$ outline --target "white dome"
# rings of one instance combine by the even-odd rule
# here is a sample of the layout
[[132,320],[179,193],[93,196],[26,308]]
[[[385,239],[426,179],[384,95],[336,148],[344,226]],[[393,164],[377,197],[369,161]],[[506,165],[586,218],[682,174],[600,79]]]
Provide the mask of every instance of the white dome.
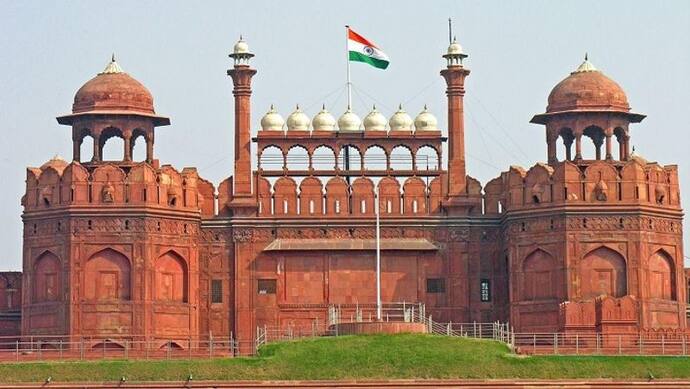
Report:
[[308,131],[310,124],[310,119],[305,113],[300,110],[299,105],[297,105],[295,111],[288,116],[287,121],[288,130]]
[[387,121],[384,115],[379,112],[374,104],[372,111],[364,118],[363,122],[365,131],[385,131],[386,127]]
[[391,131],[410,131],[413,123],[411,116],[402,109],[402,105],[399,105],[399,108],[397,112],[393,114],[389,121],[389,126]]
[[456,38],[454,37],[452,42],[449,46],[447,52],[447,54],[454,55],[459,55],[463,54],[462,48],[460,44],[458,43],[457,42]]
[[347,131],[351,132],[360,131],[361,119],[355,114],[351,110],[349,106],[345,113],[344,112],[338,120],[338,127],[340,131]]
[[319,113],[313,118],[312,122],[312,126],[313,130],[330,131],[334,131],[336,124],[336,120],[330,112],[326,110],[325,105],[324,105]]
[[241,35],[238,41],[234,46],[233,50],[233,54],[248,54],[249,52],[249,46],[243,39]]
[[427,110],[427,106],[425,105],[423,110],[417,116],[414,121],[415,129],[417,131],[433,131],[438,130],[437,125],[437,121],[436,117]]
[[281,115],[276,111],[273,105],[271,105],[269,111],[262,117],[261,122],[261,126],[262,130],[267,131],[282,131],[285,121]]

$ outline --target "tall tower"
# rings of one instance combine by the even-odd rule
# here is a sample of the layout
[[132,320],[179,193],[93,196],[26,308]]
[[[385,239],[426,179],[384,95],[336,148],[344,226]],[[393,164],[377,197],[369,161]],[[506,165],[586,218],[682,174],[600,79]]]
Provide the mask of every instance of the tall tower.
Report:
[[233,198],[229,205],[234,216],[250,216],[256,213],[258,206],[252,195],[251,143],[251,80],[257,71],[249,66],[249,61],[255,55],[250,52],[247,44],[240,35],[239,41],[235,44],[233,53],[229,55],[234,61],[234,67],[226,72],[233,79],[233,93],[235,101],[235,141]]
[[[159,166],[153,155],[154,128],[170,122],[168,118],[156,115],[152,95],[146,87],[122,70],[113,58],[104,70],[84,84],[76,93],[71,114],[57,118],[59,123],[71,126],[74,156],[71,164],[56,157],[39,168],[27,168],[26,193],[23,199],[25,291],[22,303],[22,331],[23,335],[76,334],[100,338],[141,336],[173,340],[179,345],[197,332],[198,289],[198,241],[201,214],[200,207],[202,195],[197,189],[204,184],[192,167],[179,171],[168,165]],[[124,150],[113,160],[104,160],[103,150],[115,146],[109,139],[121,137]],[[133,160],[134,143],[141,138],[146,142],[146,155],[138,161]],[[93,158],[84,162],[80,150],[88,137],[93,138]],[[203,191],[208,198],[213,189]]]
[[447,61],[447,68],[440,72],[447,84],[448,110],[448,154],[447,199],[444,205],[450,214],[462,213],[462,208],[466,207],[467,203],[464,198],[466,193],[466,175],[464,133],[464,108],[465,80],[470,71],[464,67],[462,62],[467,56],[454,38],[448,48],[447,53],[443,56]]

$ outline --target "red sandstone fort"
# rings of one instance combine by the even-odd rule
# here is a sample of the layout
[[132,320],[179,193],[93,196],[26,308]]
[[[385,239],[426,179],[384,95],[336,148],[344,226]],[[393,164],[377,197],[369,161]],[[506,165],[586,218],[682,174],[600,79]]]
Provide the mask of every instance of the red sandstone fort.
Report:
[[[231,55],[235,65],[227,72],[234,85],[234,174],[215,187],[193,168],[178,169],[158,162],[154,153],[155,128],[171,124],[169,119],[155,113],[152,94],[114,61],[77,91],[70,114],[56,119],[72,129],[73,153],[71,163],[55,157],[38,168],[28,168],[23,206],[23,273],[0,273],[0,335],[24,336],[75,335],[106,339],[140,336],[174,339],[215,336],[251,340],[259,326],[305,326],[328,321],[329,307],[371,306],[375,301],[375,206],[381,213],[382,300],[425,305],[426,314],[442,322],[508,322],[517,332],[594,332],[686,331],[687,277],[683,270],[682,223],[677,167],[658,165],[630,152],[630,125],[641,122],[645,116],[631,111],[624,89],[586,60],[553,88],[545,112],[533,116],[532,123],[545,126],[546,160],[527,169],[513,166],[483,186],[466,173],[463,100],[469,69],[463,65],[464,53],[455,41],[449,46],[441,75],[447,83],[447,129],[437,128],[437,120],[426,108],[413,119],[401,108],[388,120],[375,109],[362,120],[348,108],[337,120],[324,108],[311,119],[298,108],[285,119],[272,107],[258,123],[250,117],[252,69],[248,45],[240,39]],[[106,161],[102,157],[107,140],[121,137],[124,147],[122,160]],[[145,142],[145,160],[133,161],[135,143]],[[582,158],[585,147],[595,149],[594,159]],[[87,161],[81,157],[83,148],[93,149]],[[259,152],[252,167],[252,141]]]

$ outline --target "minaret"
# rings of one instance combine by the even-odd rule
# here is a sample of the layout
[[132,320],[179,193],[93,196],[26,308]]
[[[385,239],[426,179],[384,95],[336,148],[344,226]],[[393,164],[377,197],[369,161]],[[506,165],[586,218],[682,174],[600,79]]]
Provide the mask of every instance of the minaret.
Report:
[[447,52],[443,57],[447,60],[447,68],[440,72],[447,84],[448,112],[448,199],[451,203],[466,194],[466,175],[464,141],[464,104],[463,100],[465,92],[464,83],[470,71],[463,67],[462,60],[468,56],[463,53],[461,47],[454,38],[449,46]]
[[250,52],[247,44],[240,35],[239,41],[235,44],[233,53],[229,55],[234,61],[234,67],[226,72],[233,79],[233,93],[235,101],[235,142],[233,199],[230,205],[234,215],[249,215],[253,212],[252,208],[258,207],[252,197],[252,185],[251,154],[250,150],[251,142],[250,102],[251,92],[251,77],[256,74],[256,70],[250,67],[249,60],[255,55]]

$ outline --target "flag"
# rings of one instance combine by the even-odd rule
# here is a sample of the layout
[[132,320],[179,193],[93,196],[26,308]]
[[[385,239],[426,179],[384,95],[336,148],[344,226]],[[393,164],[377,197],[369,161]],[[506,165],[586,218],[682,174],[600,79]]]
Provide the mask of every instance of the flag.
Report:
[[355,32],[348,27],[348,39],[347,46],[349,53],[349,60],[352,61],[363,62],[371,65],[379,69],[386,69],[390,63],[388,56],[383,51],[370,41]]

